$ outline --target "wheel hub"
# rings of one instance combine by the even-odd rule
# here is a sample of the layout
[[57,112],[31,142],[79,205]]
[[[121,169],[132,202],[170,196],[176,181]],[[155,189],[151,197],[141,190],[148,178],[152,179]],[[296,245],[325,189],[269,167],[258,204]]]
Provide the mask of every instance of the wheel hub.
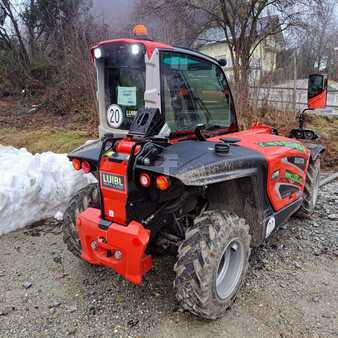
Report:
[[216,285],[216,291],[219,298],[224,299],[228,298],[234,291],[238,285],[241,275],[243,269],[244,255],[244,251],[243,246],[239,240],[240,239],[232,239],[229,243],[224,250],[219,261],[217,270]]

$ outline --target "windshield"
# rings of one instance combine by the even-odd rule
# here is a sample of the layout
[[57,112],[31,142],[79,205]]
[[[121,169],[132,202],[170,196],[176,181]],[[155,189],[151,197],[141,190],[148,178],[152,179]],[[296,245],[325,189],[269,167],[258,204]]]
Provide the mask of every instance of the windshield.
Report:
[[133,54],[131,48],[134,45],[116,44],[108,52],[104,51],[109,55],[105,58],[104,77],[105,99],[105,106],[107,114],[107,122],[110,127],[121,129],[128,130],[139,108],[144,106],[145,78],[145,69],[144,54],[140,46],[138,55]]
[[161,59],[162,89],[163,112],[164,111],[167,123],[172,132],[179,131],[190,130],[199,124],[205,124],[205,129],[212,130],[229,127],[231,123],[231,98],[227,82],[221,68],[213,63],[201,58],[186,54],[173,52],[163,52]]

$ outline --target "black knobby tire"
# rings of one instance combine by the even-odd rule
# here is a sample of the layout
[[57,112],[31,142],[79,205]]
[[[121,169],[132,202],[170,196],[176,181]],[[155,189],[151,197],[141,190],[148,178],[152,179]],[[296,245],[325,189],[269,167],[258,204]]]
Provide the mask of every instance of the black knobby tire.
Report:
[[[232,305],[243,282],[248,266],[248,262],[250,254],[250,244],[251,238],[249,234],[249,227],[244,220],[235,215],[222,211],[206,211],[199,217],[195,221],[193,226],[187,230],[185,238],[178,251],[178,259],[174,267],[176,274],[174,285],[176,292],[176,297],[183,308],[200,317],[207,319],[216,319],[222,316],[226,309]],[[226,291],[226,283],[223,291],[217,283],[220,272],[221,263],[227,252],[233,250],[230,246],[231,243],[238,243],[240,248],[239,265],[238,270],[234,269],[229,269],[229,287]],[[236,271],[233,282],[231,280],[231,271]],[[219,288],[224,296],[220,296]],[[230,256],[230,261],[235,259]],[[229,263],[228,267],[233,266]]]
[[303,203],[299,210],[297,211],[296,216],[302,218],[309,218],[312,216],[317,200],[319,188],[320,174],[320,160],[319,158],[315,161],[310,161],[307,172],[306,180],[304,188]]
[[64,214],[63,223],[63,238],[64,242],[67,246],[68,250],[74,254],[75,256],[80,257],[81,253],[81,245],[78,234],[76,228],[76,219],[78,215],[89,207],[95,208],[99,208],[99,197],[97,185],[96,183],[87,186],[79,191],[72,197]]

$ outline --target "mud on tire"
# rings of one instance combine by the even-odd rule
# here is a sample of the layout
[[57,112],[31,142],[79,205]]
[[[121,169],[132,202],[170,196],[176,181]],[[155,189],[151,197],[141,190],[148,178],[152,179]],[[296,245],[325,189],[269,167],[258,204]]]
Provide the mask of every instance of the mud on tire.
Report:
[[89,207],[99,208],[99,197],[97,183],[91,184],[82,189],[73,196],[69,202],[68,206],[64,214],[63,225],[63,238],[64,242],[67,246],[68,250],[74,254],[75,256],[80,257],[81,251],[81,246],[80,242],[76,228],[76,219],[79,214],[83,211]]
[[[250,254],[250,244],[251,238],[249,234],[249,227],[244,220],[235,215],[222,211],[207,211],[197,218],[193,226],[187,230],[185,238],[178,251],[178,259],[174,267],[176,274],[176,278],[174,282],[174,287],[176,291],[176,297],[183,308],[200,317],[208,319],[215,319],[222,316],[226,309],[232,305],[245,277],[248,266],[248,261]],[[225,277],[228,273],[228,279],[221,279],[226,260],[228,264]],[[235,269],[236,258],[239,264],[237,269]]]
[[299,210],[297,211],[296,216],[300,218],[310,218],[314,210],[317,200],[319,187],[320,171],[320,160],[319,158],[315,161],[310,161],[308,168],[304,190],[304,197],[303,203]]

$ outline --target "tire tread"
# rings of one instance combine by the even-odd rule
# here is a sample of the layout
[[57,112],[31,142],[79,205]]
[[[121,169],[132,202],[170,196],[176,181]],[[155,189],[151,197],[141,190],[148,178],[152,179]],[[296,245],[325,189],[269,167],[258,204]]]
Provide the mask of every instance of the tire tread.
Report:
[[64,214],[63,227],[63,240],[66,245],[68,250],[77,257],[80,257],[81,253],[81,245],[76,229],[76,219],[79,214],[83,211],[89,207],[97,208],[99,205],[99,201],[97,188],[97,184],[95,183],[87,186],[80,190],[72,197]]
[[[174,285],[176,296],[183,308],[202,318],[211,319],[215,319],[221,316],[225,310],[231,306],[243,280],[248,264],[248,260],[250,253],[250,242],[249,227],[244,220],[233,214],[223,211],[205,211],[201,217],[196,218],[194,225],[186,231],[186,238],[179,247],[177,261],[174,267],[176,274]],[[242,239],[244,239],[247,252],[246,260],[242,274],[242,279],[232,298],[221,304],[217,304],[212,296],[211,282],[213,271],[212,267],[217,258],[216,253],[221,247],[233,231],[237,232]]]
[[310,161],[308,168],[305,185],[304,186],[304,195],[303,203],[299,210],[297,211],[296,216],[300,218],[310,219],[312,215],[315,207],[315,206],[312,201],[313,193],[314,189],[318,189],[318,185],[317,187],[314,185],[318,183],[318,177],[317,177],[320,173],[320,160],[319,158],[315,161]]

